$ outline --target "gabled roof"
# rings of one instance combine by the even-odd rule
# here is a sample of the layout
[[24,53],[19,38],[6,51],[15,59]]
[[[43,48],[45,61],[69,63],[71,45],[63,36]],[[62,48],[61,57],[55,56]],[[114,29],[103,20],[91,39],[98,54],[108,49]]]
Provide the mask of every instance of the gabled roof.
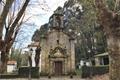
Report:
[[11,60],[13,61],[8,61],[7,64],[9,65],[13,65],[17,64],[17,61]]

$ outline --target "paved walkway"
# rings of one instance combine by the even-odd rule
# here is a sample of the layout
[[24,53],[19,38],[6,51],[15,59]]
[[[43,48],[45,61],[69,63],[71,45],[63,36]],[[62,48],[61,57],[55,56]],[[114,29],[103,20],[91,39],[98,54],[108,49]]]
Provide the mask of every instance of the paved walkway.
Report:
[[[33,80],[84,80],[86,79],[82,79],[79,77],[74,76],[72,79],[68,76],[64,77],[51,77],[51,79],[50,79],[47,77],[42,77],[38,79],[30,79]],[[1,80],[30,80],[27,78],[17,78],[15,79],[0,79]]]

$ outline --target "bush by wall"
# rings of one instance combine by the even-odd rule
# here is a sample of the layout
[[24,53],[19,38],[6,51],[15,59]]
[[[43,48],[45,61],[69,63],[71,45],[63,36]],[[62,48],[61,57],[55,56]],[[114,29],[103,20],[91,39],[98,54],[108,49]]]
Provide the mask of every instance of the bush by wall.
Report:
[[81,77],[84,78],[97,75],[101,75],[109,72],[109,66],[93,66],[89,67],[87,66],[83,66],[81,69]]
[[17,74],[0,74],[0,79],[8,79],[13,78],[11,79],[15,78],[18,78],[20,76]]
[[48,76],[49,74],[50,73],[40,72],[40,76]]
[[[18,73],[20,77],[28,77],[30,73],[31,73],[31,76],[32,78],[39,78],[39,67],[31,67],[31,70],[30,69],[29,67],[21,67],[19,68]],[[30,71],[31,71],[31,72]]]

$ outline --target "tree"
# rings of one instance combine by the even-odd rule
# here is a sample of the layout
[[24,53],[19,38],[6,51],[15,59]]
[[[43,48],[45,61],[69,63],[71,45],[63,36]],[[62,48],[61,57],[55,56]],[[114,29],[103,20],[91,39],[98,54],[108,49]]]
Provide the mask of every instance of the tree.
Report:
[[41,25],[40,29],[37,29],[34,33],[32,37],[32,41],[36,41],[37,42],[41,40],[41,38],[45,36],[48,30],[48,23],[47,23],[43,25]]
[[[114,7],[115,8],[111,10],[109,7],[105,7],[107,6],[103,0],[95,0],[95,4],[97,8],[98,12],[98,15],[97,16],[100,23],[103,27],[105,32],[106,32],[107,38],[108,48],[110,59],[110,67],[109,74],[110,80],[120,80],[120,16],[118,10],[119,8],[117,7],[120,7],[120,1],[118,0],[112,0],[115,1]],[[113,6],[112,4],[111,6]]]
[[17,61],[17,67],[19,68],[21,66],[27,66],[28,64],[28,53],[26,53],[28,52],[22,53],[22,49],[17,49],[11,48],[10,60],[14,60]]
[[[14,42],[19,31],[21,24],[22,26],[24,15],[24,13],[27,7],[30,0],[25,0],[22,5],[16,6],[17,2],[16,0],[6,0],[5,2],[5,6],[4,6],[1,14],[0,15],[0,43],[1,59],[2,65],[0,67],[1,67],[0,69],[0,73],[2,73],[6,71],[6,67],[8,66],[6,66],[8,59],[9,51]],[[20,7],[17,13],[16,11],[16,7]],[[5,35],[2,34],[5,33]],[[4,30],[5,28],[5,32]]]
[[[77,37],[76,50],[76,59],[77,61],[75,62],[79,62],[81,58],[89,59],[90,58],[94,56],[94,54],[102,53],[106,51],[107,50],[106,47],[106,35],[105,37],[104,33],[102,29],[100,29],[101,24],[100,26],[97,22],[96,11],[96,9],[94,5],[93,0],[78,0],[78,2],[75,1],[77,0],[68,0],[65,4],[63,8],[64,9],[64,13],[65,19],[64,19],[66,30],[67,32],[70,29],[74,30],[75,33],[80,33],[80,36]],[[90,53],[87,51],[91,51]]]

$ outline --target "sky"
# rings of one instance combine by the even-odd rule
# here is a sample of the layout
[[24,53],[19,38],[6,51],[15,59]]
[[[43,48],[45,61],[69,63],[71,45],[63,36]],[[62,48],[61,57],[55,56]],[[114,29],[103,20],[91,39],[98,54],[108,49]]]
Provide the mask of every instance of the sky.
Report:
[[31,5],[29,9],[28,10],[27,16],[28,14],[28,16],[32,15],[30,14],[35,15],[31,20],[33,22],[38,26],[39,26],[47,22],[48,22],[49,18],[53,13],[54,10],[59,6],[63,6],[65,1],[68,1],[66,0],[31,0],[34,2],[30,3]]
[[[16,44],[18,48],[21,47],[25,47],[29,44],[31,43],[31,39],[33,34],[34,34],[35,30],[40,28],[40,26],[48,22],[49,18],[53,13],[55,9],[59,6],[63,7],[64,3],[68,0],[31,0],[31,1],[26,11],[26,15],[24,20],[28,19],[28,20],[25,25],[24,23],[21,30],[21,32],[24,34],[20,35],[21,34],[20,32],[18,40],[19,39],[21,38],[21,42],[20,40],[18,45],[18,43]],[[25,38],[23,41],[22,38]]]

